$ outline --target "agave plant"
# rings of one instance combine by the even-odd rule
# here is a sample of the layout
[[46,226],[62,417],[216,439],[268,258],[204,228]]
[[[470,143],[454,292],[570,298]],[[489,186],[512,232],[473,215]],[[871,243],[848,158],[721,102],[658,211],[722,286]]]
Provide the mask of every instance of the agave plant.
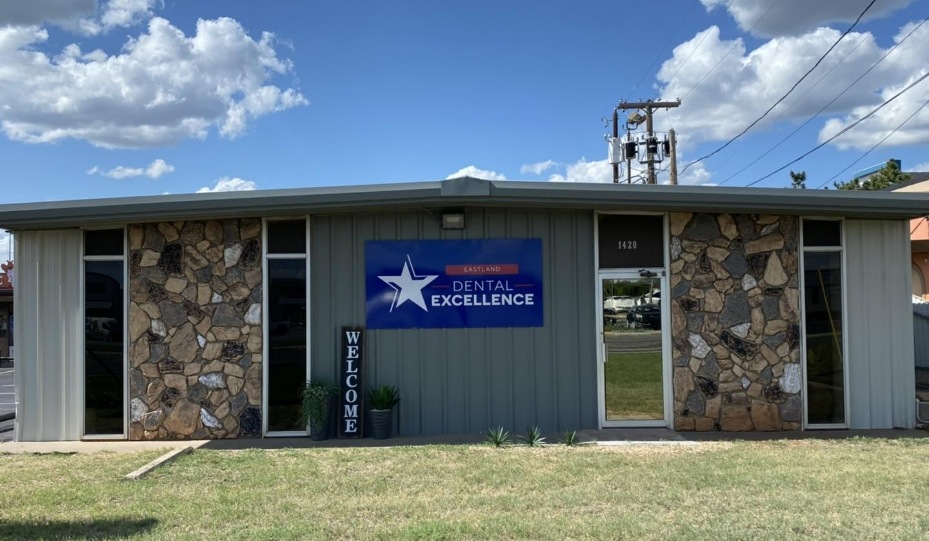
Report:
[[576,446],[580,444],[580,441],[575,430],[565,431],[561,438],[561,443],[567,446]]
[[384,385],[380,385],[370,389],[368,394],[369,404],[373,410],[390,410],[398,404],[400,400],[398,389],[394,386]]
[[538,447],[545,443],[545,439],[539,426],[527,427],[527,436],[519,436],[524,443],[530,447]]
[[510,443],[509,434],[502,426],[488,429],[487,434],[488,442],[495,447],[502,447]]

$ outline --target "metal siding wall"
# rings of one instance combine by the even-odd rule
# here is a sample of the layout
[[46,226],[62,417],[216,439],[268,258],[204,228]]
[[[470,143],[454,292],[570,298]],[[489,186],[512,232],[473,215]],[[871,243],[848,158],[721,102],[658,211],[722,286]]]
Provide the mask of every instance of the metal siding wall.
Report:
[[592,213],[468,209],[465,231],[443,231],[434,217],[425,212],[387,213],[371,215],[313,217],[311,228],[313,374],[330,378],[336,377],[337,332],[343,325],[363,325],[365,320],[364,275],[364,244],[365,240],[542,238],[543,244],[545,327],[533,328],[370,330],[366,336],[366,386],[384,383],[397,385],[401,394],[398,429],[403,434],[474,433],[499,425],[520,433],[529,425],[538,425],[546,431],[597,427],[595,321]]
[[851,428],[910,428],[915,426],[915,388],[913,318],[911,303],[910,249],[907,222],[897,221],[847,220],[845,224],[847,269],[847,312],[849,391],[850,403],[849,422]]
[[914,304],[912,306],[914,321],[914,348],[915,366],[920,369],[924,370],[929,369],[929,304]]
[[16,233],[17,284],[14,292],[16,311],[16,345],[17,441],[54,441],[79,439],[83,409],[81,402],[83,377],[80,373],[83,329],[81,300],[81,232],[76,230],[56,231],[25,231]]

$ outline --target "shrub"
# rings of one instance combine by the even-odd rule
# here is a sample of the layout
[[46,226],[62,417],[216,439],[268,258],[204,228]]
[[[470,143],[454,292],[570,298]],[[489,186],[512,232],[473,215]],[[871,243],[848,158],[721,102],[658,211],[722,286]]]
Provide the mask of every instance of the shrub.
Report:
[[510,443],[509,434],[502,426],[488,429],[487,433],[488,443],[495,447],[502,447]]

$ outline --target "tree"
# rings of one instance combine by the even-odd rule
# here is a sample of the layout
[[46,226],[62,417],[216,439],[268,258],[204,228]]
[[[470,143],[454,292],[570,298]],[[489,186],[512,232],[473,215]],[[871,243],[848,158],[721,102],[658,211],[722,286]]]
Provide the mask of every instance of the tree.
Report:
[[805,189],[806,187],[805,183],[806,177],[805,171],[795,172],[791,169],[790,175],[792,182],[792,188],[797,189]]
[[890,186],[905,182],[910,179],[909,175],[901,171],[898,162],[892,159],[887,162],[883,168],[863,180],[861,179],[854,179],[846,182],[838,183],[834,183],[836,188],[842,190],[855,190],[876,191],[885,189]]

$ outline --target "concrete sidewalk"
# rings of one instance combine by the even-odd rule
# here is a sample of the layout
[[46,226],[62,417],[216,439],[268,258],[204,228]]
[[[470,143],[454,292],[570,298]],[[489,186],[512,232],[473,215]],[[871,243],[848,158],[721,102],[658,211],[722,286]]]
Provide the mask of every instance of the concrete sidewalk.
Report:
[[[0,443],[0,454],[15,453],[47,454],[52,453],[97,453],[101,452],[128,453],[155,450],[167,451],[190,446],[201,450],[224,450],[306,448],[337,448],[483,444],[487,439],[484,434],[457,434],[430,436],[399,436],[384,440],[365,439],[357,440],[333,439],[315,442],[307,437],[214,440],[134,441],[24,442]],[[740,441],[801,440],[810,439],[836,440],[860,437],[893,439],[906,438],[929,438],[929,431],[920,429],[852,430],[753,433],[699,432],[678,433],[665,429],[606,429],[577,431],[581,441],[604,445],[694,445],[703,442],[726,441]],[[559,434],[546,434],[546,442],[558,443]],[[517,434],[511,434],[511,439],[516,440]]]

